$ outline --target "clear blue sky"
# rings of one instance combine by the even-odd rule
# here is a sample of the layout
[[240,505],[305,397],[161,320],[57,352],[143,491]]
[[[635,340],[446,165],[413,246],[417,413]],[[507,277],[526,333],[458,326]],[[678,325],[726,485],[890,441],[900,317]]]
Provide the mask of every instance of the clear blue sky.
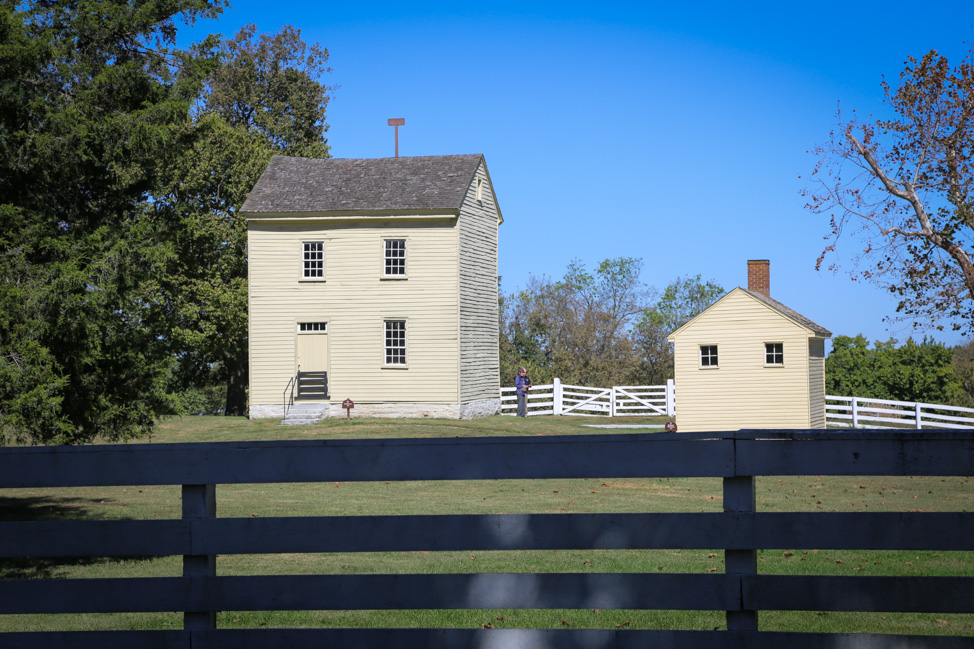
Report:
[[[660,290],[679,275],[700,275],[729,289],[746,283],[746,260],[770,259],[772,296],[836,334],[863,334],[871,340],[923,336],[908,324],[886,324],[897,303],[883,291],[813,267],[828,230],[827,218],[805,212],[800,190],[815,161],[808,150],[827,138],[838,103],[863,115],[882,111],[880,80],[897,76],[907,58],[935,49],[959,62],[974,39],[974,3],[954,0],[921,6],[914,2],[791,2],[541,3],[341,3],[232,0],[232,6],[219,20],[200,23],[180,40],[208,32],[229,35],[250,21],[269,33],[288,23],[302,30],[303,39],[329,48],[332,71],[325,82],[337,86],[327,112],[332,156],[347,158],[387,157],[394,154],[393,130],[385,120],[401,116],[400,155],[484,153],[505,220],[501,228],[499,269],[505,294],[524,287],[530,274],[559,278],[574,257],[593,267],[603,259],[624,256],[643,258],[643,279]],[[852,261],[859,247],[851,238],[840,243],[840,261]],[[948,345],[963,342],[958,334],[930,332]]]

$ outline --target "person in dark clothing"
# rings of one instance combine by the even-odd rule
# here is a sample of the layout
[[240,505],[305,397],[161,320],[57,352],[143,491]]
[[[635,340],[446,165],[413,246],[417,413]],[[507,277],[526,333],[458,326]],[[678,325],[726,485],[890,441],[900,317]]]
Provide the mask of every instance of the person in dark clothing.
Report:
[[530,380],[527,375],[527,371],[525,367],[520,367],[516,376],[515,382],[517,401],[517,409],[516,416],[522,417],[526,417],[526,403],[528,390],[532,387]]

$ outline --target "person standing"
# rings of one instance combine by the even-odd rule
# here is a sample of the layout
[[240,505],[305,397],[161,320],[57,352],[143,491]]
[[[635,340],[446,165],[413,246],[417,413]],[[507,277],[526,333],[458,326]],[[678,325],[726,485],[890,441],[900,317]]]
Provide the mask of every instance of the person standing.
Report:
[[527,371],[525,367],[520,367],[516,376],[515,382],[517,401],[517,409],[516,416],[521,417],[526,417],[527,397],[528,390],[532,387],[530,380],[527,376]]

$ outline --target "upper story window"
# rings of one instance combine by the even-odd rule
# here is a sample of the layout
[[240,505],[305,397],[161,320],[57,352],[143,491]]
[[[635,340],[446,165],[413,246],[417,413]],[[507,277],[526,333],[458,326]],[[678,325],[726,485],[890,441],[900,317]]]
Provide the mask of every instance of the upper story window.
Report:
[[312,279],[323,278],[324,264],[324,241],[316,241],[314,242],[303,242],[302,271],[302,278],[307,279]]
[[403,320],[387,320],[385,323],[385,365],[406,365],[406,322]]
[[718,367],[718,349],[717,345],[704,345],[700,347],[700,367]]
[[405,277],[406,273],[406,239],[384,239],[384,276]]
[[476,182],[476,200],[483,202],[483,182],[481,178],[478,178]]
[[323,322],[311,322],[309,323],[298,323],[298,332],[309,333],[327,333],[327,323]]
[[765,343],[765,365],[783,365],[783,343]]

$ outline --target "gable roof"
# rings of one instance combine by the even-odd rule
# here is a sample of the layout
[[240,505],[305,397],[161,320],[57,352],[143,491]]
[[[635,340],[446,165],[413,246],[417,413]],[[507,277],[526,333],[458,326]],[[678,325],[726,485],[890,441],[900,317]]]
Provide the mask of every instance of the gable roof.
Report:
[[317,159],[274,156],[241,208],[242,213],[287,213],[364,211],[457,212],[479,164],[483,161],[483,154],[464,155],[431,156],[367,159]]
[[723,296],[706,309],[692,318],[667,336],[668,341],[678,333],[685,329],[704,314],[710,311],[734,293],[741,292],[766,305],[784,317],[809,330],[817,337],[831,338],[832,333],[828,330],[779,302],[761,293],[742,288],[736,287]]

